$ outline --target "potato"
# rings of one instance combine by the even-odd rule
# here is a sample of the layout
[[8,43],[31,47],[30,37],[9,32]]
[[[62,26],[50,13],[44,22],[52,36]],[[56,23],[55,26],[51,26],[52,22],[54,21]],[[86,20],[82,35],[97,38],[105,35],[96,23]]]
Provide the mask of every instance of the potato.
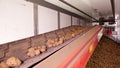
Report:
[[47,47],[52,47],[54,43],[54,40],[49,39],[47,42]]
[[14,57],[9,57],[11,58],[7,59],[6,64],[10,67],[16,67],[20,65],[21,63],[21,62],[18,58]]
[[44,44],[42,47],[41,45],[41,50],[39,51],[43,52],[46,51],[46,46]]
[[65,36],[65,40],[67,40],[71,38],[71,35],[70,34],[66,34]]
[[47,47],[52,47],[54,45],[50,43],[49,44],[48,42]]
[[53,39],[49,42],[53,44],[54,42],[55,44],[55,39],[54,41]]
[[53,45],[53,46],[57,46],[58,45],[58,41],[56,41]]
[[53,46],[57,46],[58,40],[58,38],[55,38],[54,41]]
[[74,37],[75,35],[75,33],[72,33],[71,36]]
[[35,49],[36,48],[32,47],[28,49],[28,52],[34,51]]
[[36,55],[35,52],[35,47],[32,47],[28,49],[28,51],[27,56],[32,57],[34,57]]
[[30,52],[29,53],[28,51],[27,56],[32,57],[34,57],[36,55],[34,51]]
[[46,48],[41,48],[41,52],[45,52],[46,50]]
[[52,46],[54,46],[52,47],[56,46],[56,44],[55,42]]
[[46,48],[46,46],[44,45],[42,45],[41,48]]
[[63,42],[63,40],[61,40],[60,39],[59,44],[62,44]]
[[37,49],[41,49],[41,46],[38,46]]
[[0,64],[0,68],[9,68],[9,67],[5,62],[1,62]]
[[54,44],[58,45],[63,43],[64,39],[63,35],[62,37],[58,38],[60,39]]
[[39,55],[40,54],[40,50],[38,49],[34,51],[35,53],[35,55]]

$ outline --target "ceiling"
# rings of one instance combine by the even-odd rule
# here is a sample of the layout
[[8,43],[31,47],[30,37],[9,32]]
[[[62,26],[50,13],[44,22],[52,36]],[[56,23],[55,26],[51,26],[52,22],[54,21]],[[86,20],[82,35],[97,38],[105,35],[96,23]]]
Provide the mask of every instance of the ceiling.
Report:
[[[77,14],[84,17],[88,19],[91,19],[91,17],[87,16],[90,15],[91,16],[96,19],[97,19],[102,16],[106,16],[104,17],[112,15],[112,13],[111,0],[63,0],[66,2],[71,5],[75,7],[75,8],[72,7],[66,4],[59,0],[44,0],[51,3],[62,8]],[[120,1],[120,0],[115,0],[115,9],[116,13],[115,11],[116,14],[120,14],[120,6],[119,8],[120,4],[119,5]],[[85,13],[87,13],[85,14],[81,13],[83,12],[81,12],[75,9],[76,8],[84,12]],[[88,15],[86,15],[86,14],[88,14]]]
[[65,9],[72,12],[82,16],[88,18],[90,17],[86,16],[82,13],[71,7],[65,4],[58,0],[44,0],[58,6],[63,8],[64,9]]

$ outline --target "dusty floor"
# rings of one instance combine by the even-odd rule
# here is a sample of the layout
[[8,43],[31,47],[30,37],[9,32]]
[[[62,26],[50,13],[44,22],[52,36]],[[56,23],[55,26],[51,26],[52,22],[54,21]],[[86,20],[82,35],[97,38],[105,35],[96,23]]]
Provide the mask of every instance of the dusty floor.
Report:
[[100,41],[93,54],[89,60],[87,66],[86,64],[86,68],[120,68],[120,44],[115,43],[115,42],[110,39],[109,39],[106,37],[102,37],[102,39]]

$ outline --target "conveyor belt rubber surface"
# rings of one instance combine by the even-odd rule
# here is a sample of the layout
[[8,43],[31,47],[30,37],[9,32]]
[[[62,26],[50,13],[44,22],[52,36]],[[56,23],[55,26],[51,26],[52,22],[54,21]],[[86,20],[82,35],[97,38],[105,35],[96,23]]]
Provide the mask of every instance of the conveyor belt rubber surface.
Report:
[[89,60],[87,66],[86,64],[86,68],[120,68],[120,44],[115,43],[114,41],[104,36],[103,36],[95,50],[93,54]]

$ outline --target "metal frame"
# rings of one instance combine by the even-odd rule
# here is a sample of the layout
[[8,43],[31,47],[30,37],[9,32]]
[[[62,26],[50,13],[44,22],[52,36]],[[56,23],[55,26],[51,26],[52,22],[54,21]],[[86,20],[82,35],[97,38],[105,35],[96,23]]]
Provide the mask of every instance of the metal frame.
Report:
[[111,2],[112,11],[114,19],[115,21],[115,4],[114,0],[110,0]]
[[71,15],[71,27],[73,24],[73,20]]
[[34,15],[34,35],[38,35],[38,5],[36,4],[33,5],[34,13],[33,11]]
[[58,29],[60,29],[60,12],[58,10]]

